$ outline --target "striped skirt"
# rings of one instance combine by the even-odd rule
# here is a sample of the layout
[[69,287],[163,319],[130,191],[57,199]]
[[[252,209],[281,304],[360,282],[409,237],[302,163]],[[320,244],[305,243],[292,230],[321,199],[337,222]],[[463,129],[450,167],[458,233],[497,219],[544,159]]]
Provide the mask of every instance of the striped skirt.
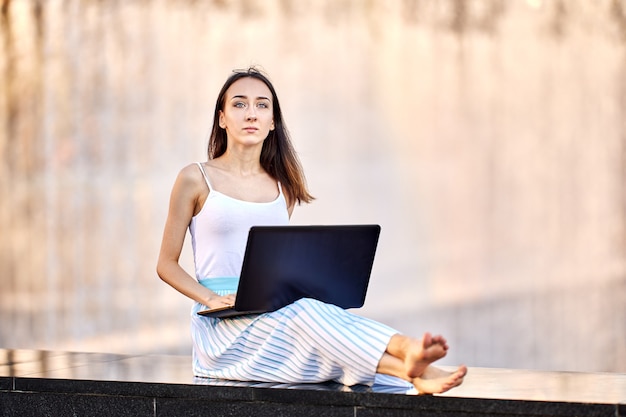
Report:
[[305,298],[274,312],[223,319],[198,316],[196,312],[205,307],[196,303],[192,309],[191,319],[193,350],[193,369],[196,376],[231,380],[294,383],[314,383],[326,381],[335,381],[349,386],[359,384],[372,385],[375,379],[377,366],[392,335],[398,333],[394,329],[372,320],[361,317],[333,305],[326,304],[313,299]]

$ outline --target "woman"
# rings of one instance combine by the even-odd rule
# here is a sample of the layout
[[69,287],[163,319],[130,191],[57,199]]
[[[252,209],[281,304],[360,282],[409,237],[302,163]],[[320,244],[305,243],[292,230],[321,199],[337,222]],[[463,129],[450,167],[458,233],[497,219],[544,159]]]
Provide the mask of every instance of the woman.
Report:
[[[333,380],[347,385],[362,384],[371,385],[376,374],[387,374],[411,382],[420,393],[440,393],[460,384],[467,370],[463,365],[453,372],[445,372],[429,364],[445,356],[448,346],[444,338],[427,333],[420,339],[407,337],[384,325],[312,299],[302,299],[275,312],[225,319],[202,317],[196,314],[200,309],[233,305],[249,227],[256,225],[287,225],[295,204],[314,200],[307,189],[300,165],[284,125],[277,95],[270,81],[259,71],[252,68],[231,74],[217,97],[207,162],[189,165],[181,170],[173,187],[157,268],[158,275],[167,283],[196,302],[192,310],[193,368],[197,376],[234,380],[303,383]],[[191,234],[195,265],[195,278],[185,272],[178,262],[187,228]]]

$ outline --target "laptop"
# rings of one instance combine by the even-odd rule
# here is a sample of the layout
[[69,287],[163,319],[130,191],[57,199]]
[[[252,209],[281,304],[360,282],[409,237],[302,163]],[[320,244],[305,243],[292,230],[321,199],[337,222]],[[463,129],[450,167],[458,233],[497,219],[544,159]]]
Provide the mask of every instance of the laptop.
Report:
[[291,226],[253,226],[249,232],[234,306],[200,311],[199,315],[222,318],[275,311],[302,298],[313,298],[345,309],[363,307],[381,228],[377,225],[295,225]]

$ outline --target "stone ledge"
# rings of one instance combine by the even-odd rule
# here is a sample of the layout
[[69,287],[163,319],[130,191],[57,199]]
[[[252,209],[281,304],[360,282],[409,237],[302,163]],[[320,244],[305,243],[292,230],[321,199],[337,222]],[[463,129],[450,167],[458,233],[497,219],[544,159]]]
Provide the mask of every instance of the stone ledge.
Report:
[[392,417],[413,415],[428,416],[617,416],[626,417],[626,374],[589,374],[472,368],[463,386],[441,396],[420,396],[407,394],[406,387],[347,387],[335,383],[313,384],[279,384],[214,381],[192,377],[190,370],[190,358],[183,356],[134,355],[0,350],[0,416],[28,415],[151,416],[187,415],[192,416],[246,415],[279,417],[284,416],[388,416]]
[[510,400],[440,396],[421,396],[363,392],[322,391],[301,389],[208,386],[155,383],[48,379],[12,377],[2,379],[2,389],[0,393],[0,416],[25,415],[56,415],[132,416],[211,415],[252,415],[261,417],[292,416],[405,416],[418,414],[424,416],[570,416],[576,415],[595,416],[623,416],[624,407],[617,404],[603,404]]

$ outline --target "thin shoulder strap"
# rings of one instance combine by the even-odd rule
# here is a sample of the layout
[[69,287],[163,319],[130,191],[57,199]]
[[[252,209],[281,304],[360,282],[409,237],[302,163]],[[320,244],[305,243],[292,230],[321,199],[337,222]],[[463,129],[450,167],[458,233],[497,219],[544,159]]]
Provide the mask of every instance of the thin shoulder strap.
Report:
[[212,187],[204,169],[201,163],[200,162],[196,162],[202,174],[209,189],[210,190],[212,190]]

